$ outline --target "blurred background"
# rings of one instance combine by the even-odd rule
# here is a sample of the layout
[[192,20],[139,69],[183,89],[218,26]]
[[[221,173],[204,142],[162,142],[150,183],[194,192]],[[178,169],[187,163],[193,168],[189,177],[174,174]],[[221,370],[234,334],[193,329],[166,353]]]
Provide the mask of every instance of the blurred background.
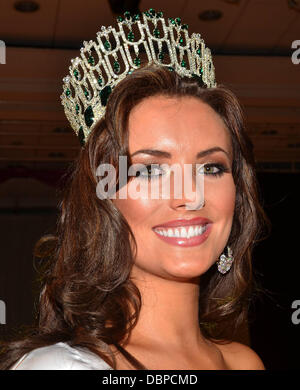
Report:
[[63,176],[78,153],[80,146],[64,115],[59,96],[62,92],[62,78],[67,75],[70,59],[76,57],[83,41],[95,38],[102,25],[116,25],[116,17],[127,11],[142,12],[152,8],[163,12],[165,17],[180,17],[189,27],[189,32],[200,32],[206,44],[212,50],[217,80],[234,91],[243,105],[249,135],[253,143],[260,189],[265,209],[272,223],[272,234],[255,248],[253,260],[256,274],[264,293],[252,304],[248,323],[241,331],[238,340],[251,346],[261,357],[268,369],[294,369],[300,367],[300,315],[294,315],[300,295],[299,271],[300,267],[299,240],[300,118],[300,53],[295,52],[300,46],[300,0],[84,0],[47,0],[25,1],[0,0],[0,39],[6,44],[6,58],[0,59],[0,158],[0,340],[5,338],[20,326],[32,324],[34,317],[34,307],[38,294],[35,282],[36,274],[32,253],[35,242],[43,235],[53,232],[56,224],[59,190],[63,185]]

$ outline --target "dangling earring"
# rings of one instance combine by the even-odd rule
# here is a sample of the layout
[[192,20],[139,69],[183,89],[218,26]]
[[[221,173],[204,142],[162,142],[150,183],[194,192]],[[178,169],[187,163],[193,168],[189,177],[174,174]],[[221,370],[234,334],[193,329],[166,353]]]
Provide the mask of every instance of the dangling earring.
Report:
[[227,250],[227,256],[223,253],[217,262],[218,267],[218,271],[223,274],[224,274],[229,271],[231,267],[234,260],[233,254],[231,249],[228,245]]

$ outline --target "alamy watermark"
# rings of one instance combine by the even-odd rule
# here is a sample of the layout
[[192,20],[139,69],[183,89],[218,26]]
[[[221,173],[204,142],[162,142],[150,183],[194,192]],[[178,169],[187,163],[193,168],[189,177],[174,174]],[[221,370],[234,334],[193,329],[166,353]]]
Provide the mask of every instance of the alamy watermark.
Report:
[[[127,170],[127,156],[119,156],[119,162],[118,173],[119,179],[117,183],[116,168],[111,164],[100,164],[96,171],[96,176],[101,178],[98,183],[96,190],[97,196],[101,199],[126,199],[129,197],[132,199],[172,199],[170,198],[178,199],[185,198],[186,206],[190,209],[197,209],[202,207],[204,203],[204,171],[205,164],[197,164],[193,168],[193,164],[184,164],[183,170],[180,164],[175,164],[171,165],[167,164],[132,164]],[[171,195],[171,173],[173,173],[174,183],[174,187],[173,195]],[[194,191],[193,187],[193,176],[196,180]],[[133,177],[132,181],[127,181],[129,177]],[[152,169],[149,175],[148,168]],[[184,188],[184,192],[182,194],[182,188]],[[118,182],[118,191],[116,190]],[[129,182],[131,184],[126,186]]]
[[6,64],[6,46],[4,41],[0,40],[0,64]]
[[293,324],[296,325],[300,324],[300,300],[295,300],[294,302],[293,300],[291,307],[293,308],[291,309],[296,309],[292,314],[291,319]]
[[0,325],[6,324],[6,306],[4,301],[0,300]]
[[293,63],[293,64],[298,65],[300,62],[300,40],[296,40],[292,42],[292,49],[296,49],[293,53],[291,59]]

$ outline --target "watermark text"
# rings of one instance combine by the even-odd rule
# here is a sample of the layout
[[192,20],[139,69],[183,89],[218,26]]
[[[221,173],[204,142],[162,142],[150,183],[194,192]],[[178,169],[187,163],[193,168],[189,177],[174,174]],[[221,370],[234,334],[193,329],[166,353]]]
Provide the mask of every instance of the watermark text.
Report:
[[6,46],[4,41],[0,40],[0,64],[6,64]]
[[[100,178],[97,185],[96,192],[99,199],[125,199],[129,198],[134,199],[185,199],[185,205],[190,209],[197,209],[202,207],[204,203],[204,176],[205,164],[183,164],[183,168],[180,164],[151,164],[147,165],[143,164],[133,164],[127,169],[127,156],[119,156],[118,177],[117,181],[116,168],[111,164],[100,164],[96,171],[96,176]],[[118,183],[118,192],[116,189]]]
[[297,49],[293,52],[291,60],[293,64],[298,65],[300,62],[300,40],[294,40],[292,43],[292,49]]
[[6,324],[6,306],[4,301],[0,300],[0,323],[1,325]]
[[293,308],[291,309],[296,309],[292,314],[291,319],[293,324],[296,325],[300,324],[300,300],[295,300],[294,302],[293,300],[291,307]]

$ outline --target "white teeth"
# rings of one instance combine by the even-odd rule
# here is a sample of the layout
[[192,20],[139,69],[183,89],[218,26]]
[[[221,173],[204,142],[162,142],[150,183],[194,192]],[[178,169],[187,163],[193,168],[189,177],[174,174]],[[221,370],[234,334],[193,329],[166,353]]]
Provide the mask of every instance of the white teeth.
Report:
[[193,237],[195,232],[194,233],[194,229],[191,225],[188,230],[188,237]]
[[180,227],[173,229],[172,228],[164,229],[159,228],[154,230],[159,234],[163,236],[174,237],[189,238],[203,234],[206,231],[207,225],[196,225],[198,226]]
[[187,237],[187,233],[186,228],[181,228],[180,231],[180,237],[186,238]]

